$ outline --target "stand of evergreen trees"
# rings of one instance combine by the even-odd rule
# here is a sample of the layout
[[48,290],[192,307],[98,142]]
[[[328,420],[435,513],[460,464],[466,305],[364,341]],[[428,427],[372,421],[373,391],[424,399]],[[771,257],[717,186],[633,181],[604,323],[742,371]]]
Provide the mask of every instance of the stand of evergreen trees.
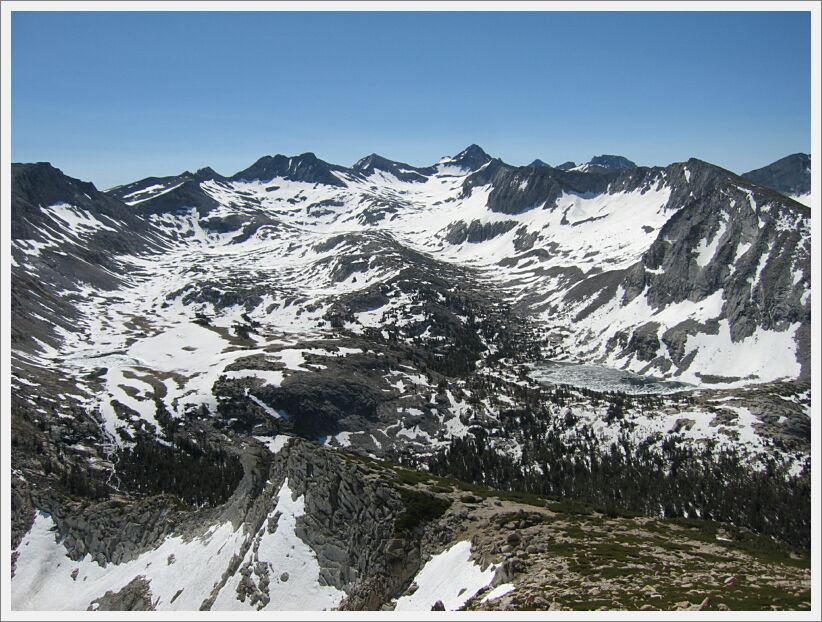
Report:
[[[100,478],[92,474],[87,470],[73,464],[68,464],[63,468],[60,481],[65,490],[70,494],[88,499],[98,499],[107,497],[109,490],[105,483],[100,480]],[[47,475],[51,473],[53,466],[49,460],[44,466],[44,473]]]
[[148,494],[170,493],[176,496],[190,505],[198,507],[219,505],[227,500],[236,488],[243,476],[243,467],[238,457],[220,447],[201,446],[188,440],[178,440],[174,447],[139,439],[133,447],[123,450],[118,457],[116,468],[122,487],[133,492]]
[[[419,458],[409,454],[399,457],[400,462],[417,467],[424,466],[437,475],[451,477],[506,490],[528,492],[558,498],[570,498],[588,503],[608,513],[626,510],[651,516],[699,518],[731,523],[803,547],[810,547],[810,470],[808,464],[799,474],[791,474],[787,466],[773,457],[753,459],[735,450],[697,446],[672,435],[659,444],[647,439],[638,443],[622,434],[617,443],[604,450],[602,444],[586,428],[578,428],[573,436],[563,434],[564,420],[547,421],[519,412],[515,424],[521,431],[522,458],[516,459],[495,449],[479,428],[472,436],[454,439],[445,451],[432,456]],[[613,412],[609,416],[620,416],[618,405]]]

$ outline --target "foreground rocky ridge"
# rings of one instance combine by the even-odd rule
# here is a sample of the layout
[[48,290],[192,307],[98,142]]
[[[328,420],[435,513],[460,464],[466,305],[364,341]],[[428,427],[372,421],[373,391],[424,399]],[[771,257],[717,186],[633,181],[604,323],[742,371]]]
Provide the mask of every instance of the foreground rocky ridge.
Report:
[[[29,498],[54,525],[44,536],[56,552],[46,561],[36,557],[31,533],[18,537],[12,586],[17,608],[40,608],[58,586],[76,586],[64,605],[68,608],[113,609],[246,609],[283,608],[286,590],[311,585],[296,609],[311,609],[323,604],[344,609],[394,609],[416,594],[435,594],[423,609],[430,609],[440,601],[449,608],[521,610],[546,609],[674,609],[695,606],[704,609],[801,609],[809,606],[810,588],[808,554],[729,526],[701,521],[681,522],[604,513],[589,506],[493,490],[323,448],[299,439],[284,439],[273,454],[250,438],[242,450],[247,475],[225,505],[204,511],[184,507],[167,497],[98,502],[52,497],[40,490],[17,487],[17,503]],[[295,567],[287,557],[296,550],[267,548],[266,539],[283,531],[291,519],[292,541],[307,546],[306,565]],[[201,585],[202,573],[190,575],[189,558],[210,539],[231,551],[211,554],[208,585]],[[455,578],[432,591],[422,571],[428,563],[450,555]],[[153,550],[163,550],[157,571],[150,562]],[[296,500],[305,505],[303,513],[290,514],[289,506]],[[471,554],[463,560],[451,554],[460,544]],[[323,600],[322,589],[333,591],[333,598]],[[181,537],[176,549],[168,548],[168,542]],[[109,573],[94,575],[95,564]],[[472,568],[480,580],[461,571]],[[485,600],[495,590],[501,597]]]

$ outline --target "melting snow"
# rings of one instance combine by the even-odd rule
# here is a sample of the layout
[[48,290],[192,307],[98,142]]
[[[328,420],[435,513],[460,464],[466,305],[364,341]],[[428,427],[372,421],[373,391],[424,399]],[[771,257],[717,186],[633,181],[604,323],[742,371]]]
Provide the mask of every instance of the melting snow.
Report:
[[747,378],[752,375],[758,382],[768,382],[784,378],[794,378],[799,376],[801,366],[796,356],[797,346],[794,335],[800,326],[799,322],[794,324],[784,331],[775,331],[757,328],[752,335],[738,342],[732,341],[728,319],[719,321],[719,331],[717,335],[702,334],[688,335],[685,347],[685,355],[696,350],[696,354],[687,371],[680,376],[681,380],[697,384],[701,382],[697,373],[726,377]]
[[45,208],[43,211],[54,219],[58,219],[60,223],[67,227],[69,233],[76,237],[82,237],[98,230],[116,231],[115,229],[105,224],[89,212],[73,206],[63,203],[58,203]]
[[790,198],[808,207],[812,207],[813,199],[812,201],[812,196],[809,192],[804,194],[796,195],[789,195],[789,199]]
[[695,258],[696,263],[701,267],[707,266],[714,256],[721,240],[725,233],[727,223],[723,221],[718,230],[714,233],[709,242],[707,237],[702,239],[696,250],[697,254]]
[[445,609],[450,611],[457,610],[479,591],[490,583],[496,571],[496,565],[490,565],[484,570],[470,558],[471,545],[468,540],[456,543],[450,548],[431,558],[416,576],[414,581],[419,587],[413,594],[404,596],[399,599],[395,608],[396,611],[422,611],[429,612],[431,608],[438,600],[443,602]]
[[498,586],[493,589],[481,599],[482,603],[497,599],[515,590],[515,586],[510,583],[506,583]]
[[281,435],[283,434],[272,437],[254,436],[255,439],[263,443],[273,454],[277,454],[282,449],[291,441],[292,437],[288,435]]

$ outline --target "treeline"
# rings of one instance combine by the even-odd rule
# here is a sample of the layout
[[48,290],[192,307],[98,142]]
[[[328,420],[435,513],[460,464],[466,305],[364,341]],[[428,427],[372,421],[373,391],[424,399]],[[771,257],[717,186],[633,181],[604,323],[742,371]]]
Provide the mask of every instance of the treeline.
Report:
[[409,454],[401,457],[401,462],[417,467],[424,465],[434,474],[482,484],[506,490],[528,492],[558,498],[570,498],[591,504],[608,513],[627,511],[653,516],[701,518],[730,523],[803,547],[810,547],[810,472],[807,465],[801,473],[791,475],[786,465],[774,458],[767,458],[762,469],[754,467],[748,457],[732,449],[716,450],[682,441],[675,434],[658,444],[649,439],[636,443],[623,434],[608,450],[586,429],[578,429],[572,437],[562,434],[561,427],[571,422],[562,422],[536,433],[528,417],[517,417],[522,429],[522,459],[515,459],[492,446],[480,431],[477,435],[453,440],[448,449],[431,457],[418,458]]
[[236,488],[243,476],[242,464],[237,456],[219,447],[203,447],[191,441],[179,439],[174,447],[139,439],[133,447],[121,451],[117,458],[116,469],[122,488],[134,492],[146,494],[170,493],[192,506],[216,506],[226,501]]

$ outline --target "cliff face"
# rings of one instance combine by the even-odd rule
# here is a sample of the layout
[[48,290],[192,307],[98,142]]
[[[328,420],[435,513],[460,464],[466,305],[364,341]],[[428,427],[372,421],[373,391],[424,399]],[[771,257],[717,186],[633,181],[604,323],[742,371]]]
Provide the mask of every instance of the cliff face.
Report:
[[[669,201],[669,206],[680,206],[660,230],[659,235],[637,264],[628,271],[622,283],[625,304],[644,293],[651,308],[664,309],[687,301],[701,303],[716,295],[721,298],[721,313],[712,319],[714,327],[685,319],[660,334],[675,368],[687,369],[694,360],[685,358],[682,346],[688,336],[703,331],[708,334],[719,334],[721,325],[735,343],[743,342],[758,333],[792,331],[795,335],[797,360],[801,362],[800,379],[810,378],[810,296],[810,228],[807,208],[786,204],[769,191],[743,182],[735,186],[716,174],[715,167],[693,159],[683,167],[670,167],[668,175],[687,176],[687,183],[677,186]],[[662,344],[655,340],[652,353]]]
[[[146,590],[153,607],[162,609],[174,604],[161,595],[172,589],[206,596],[196,606],[201,609],[243,607],[283,609],[282,594],[297,562],[291,581],[326,589],[328,598],[306,596],[306,609],[319,605],[360,609],[378,609],[405,585],[419,568],[424,516],[417,516],[409,505],[420,500],[372,467],[301,439],[286,441],[274,454],[252,440],[241,455],[246,474],[229,500],[219,508],[199,509],[183,506],[173,497],[160,495],[136,501],[112,500],[96,503],[79,503],[68,498],[50,498],[24,488],[15,492],[16,507],[27,506],[31,517],[38,515],[33,525],[19,525],[14,539],[19,548],[15,558],[16,582],[27,595],[21,604],[34,604],[49,597],[49,584],[60,584],[62,571],[42,565],[47,561],[27,558],[28,543],[45,521],[54,555],[65,557],[64,572],[68,577],[77,568],[73,581],[94,573],[95,568],[110,569],[111,579],[102,574],[91,579],[100,589],[89,588],[77,597],[96,596],[81,603],[84,609],[111,591],[101,603],[116,610],[128,602],[143,603],[134,593]],[[185,559],[201,556],[203,548],[220,537],[224,551],[207,573],[209,583],[203,586],[201,574],[187,575]],[[167,569],[157,576],[145,562],[161,550],[167,566],[178,564],[180,572]],[[441,513],[448,505],[420,492],[419,498],[433,502]],[[44,580],[40,586],[19,585],[36,576]]]

